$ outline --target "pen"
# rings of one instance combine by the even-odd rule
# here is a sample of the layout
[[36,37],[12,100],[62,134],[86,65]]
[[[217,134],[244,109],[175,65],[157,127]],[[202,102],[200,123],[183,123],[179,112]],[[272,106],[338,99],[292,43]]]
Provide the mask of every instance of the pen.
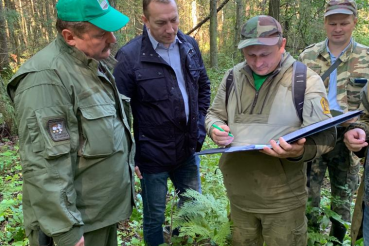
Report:
[[[224,130],[218,126],[214,124],[212,124],[213,127],[223,132],[224,132]],[[229,132],[228,131],[228,136],[233,137],[235,137]]]

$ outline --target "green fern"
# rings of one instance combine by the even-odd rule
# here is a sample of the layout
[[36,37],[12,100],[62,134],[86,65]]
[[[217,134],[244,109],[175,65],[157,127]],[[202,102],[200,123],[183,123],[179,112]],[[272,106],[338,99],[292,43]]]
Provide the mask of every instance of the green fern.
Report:
[[180,233],[179,237],[189,237],[194,238],[196,242],[200,242],[205,239],[210,239],[211,242],[221,246],[226,245],[231,232],[231,223],[227,216],[227,204],[225,204],[224,200],[220,200],[216,199],[210,194],[203,195],[193,190],[189,190],[182,195],[188,199],[188,201],[184,203],[182,207],[175,212],[173,218],[173,227],[180,227]]

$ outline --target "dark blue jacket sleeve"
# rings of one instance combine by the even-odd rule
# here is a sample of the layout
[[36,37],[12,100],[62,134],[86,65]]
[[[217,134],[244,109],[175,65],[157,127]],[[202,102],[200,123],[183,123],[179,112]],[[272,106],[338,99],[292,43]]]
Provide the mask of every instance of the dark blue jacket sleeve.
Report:
[[207,74],[203,61],[202,56],[197,43],[193,38],[190,38],[189,42],[190,41],[199,57],[201,70],[200,77],[198,83],[199,90],[198,93],[198,102],[199,112],[204,116],[205,116],[210,105],[211,90],[210,87],[210,81]]

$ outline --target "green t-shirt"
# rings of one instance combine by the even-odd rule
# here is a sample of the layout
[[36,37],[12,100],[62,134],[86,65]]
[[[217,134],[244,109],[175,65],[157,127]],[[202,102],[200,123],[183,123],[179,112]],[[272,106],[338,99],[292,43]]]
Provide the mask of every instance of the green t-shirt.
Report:
[[259,90],[261,86],[270,74],[264,75],[259,75],[253,72],[252,74],[253,74],[254,81],[256,90],[258,91]]

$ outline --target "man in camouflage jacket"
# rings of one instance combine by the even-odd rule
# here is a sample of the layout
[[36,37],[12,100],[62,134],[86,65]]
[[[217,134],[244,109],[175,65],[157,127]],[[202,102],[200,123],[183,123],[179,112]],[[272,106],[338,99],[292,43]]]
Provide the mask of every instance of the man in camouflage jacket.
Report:
[[[299,58],[303,62],[310,68],[322,76],[335,61],[339,59],[341,63],[324,81],[327,90],[330,107],[333,115],[355,110],[359,107],[360,101],[359,93],[369,77],[369,48],[354,41],[352,37],[352,33],[357,23],[357,8],[354,0],[331,0],[328,4],[326,9],[324,25],[327,35],[327,39],[322,42],[308,46],[302,53]],[[337,127],[337,140],[335,149],[331,152],[314,161],[312,165],[310,181],[309,198],[313,207],[319,207],[321,187],[322,183],[327,167],[329,171],[332,196],[340,198],[340,203],[332,203],[332,210],[341,215],[343,220],[350,221],[350,204],[352,199],[352,195],[358,186],[359,158],[349,151],[343,142],[343,135],[348,124],[347,123]],[[335,220],[332,219],[332,225],[331,234],[342,242],[346,231],[345,227]],[[311,221],[318,230],[315,216]]]

